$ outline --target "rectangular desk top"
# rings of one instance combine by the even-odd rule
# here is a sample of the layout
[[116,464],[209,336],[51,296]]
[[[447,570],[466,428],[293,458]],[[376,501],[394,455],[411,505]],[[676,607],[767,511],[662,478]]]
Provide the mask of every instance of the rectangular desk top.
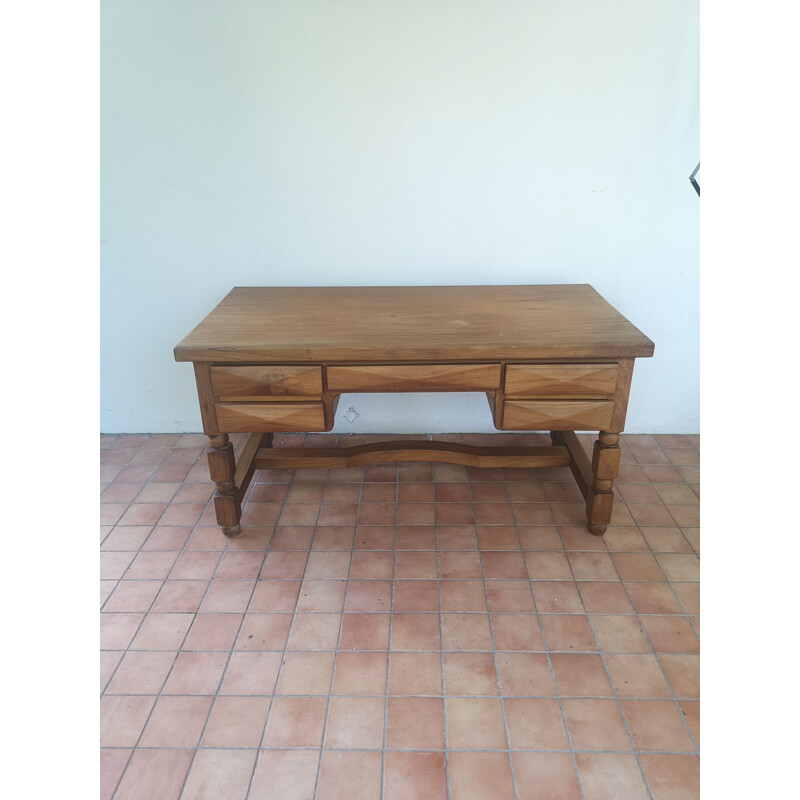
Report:
[[380,362],[418,362],[650,357],[655,344],[609,304],[589,285],[497,286],[370,287],[235,287],[207,317],[174,348],[175,361],[227,363]]

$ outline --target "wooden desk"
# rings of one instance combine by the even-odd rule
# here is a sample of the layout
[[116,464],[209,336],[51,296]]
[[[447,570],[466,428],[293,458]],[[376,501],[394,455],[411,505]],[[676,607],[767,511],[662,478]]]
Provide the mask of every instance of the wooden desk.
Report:
[[[204,431],[209,437],[208,459],[211,478],[216,484],[215,506],[217,521],[227,536],[239,534],[242,500],[255,469],[336,468],[381,462],[436,461],[483,467],[570,467],[586,501],[588,531],[601,536],[610,521],[620,453],[618,442],[624,424],[635,357],[652,357],[655,345],[588,285],[533,286],[272,288],[235,287],[209,315],[174,348],[176,362],[193,362]],[[487,448],[428,441],[399,441],[347,448],[317,449],[271,449],[273,431],[315,432],[332,430],[339,394],[348,392],[443,392],[486,392],[495,428],[504,431],[550,431],[552,446]],[[574,431],[600,431],[590,460],[583,451]],[[228,433],[250,433],[236,462]]]

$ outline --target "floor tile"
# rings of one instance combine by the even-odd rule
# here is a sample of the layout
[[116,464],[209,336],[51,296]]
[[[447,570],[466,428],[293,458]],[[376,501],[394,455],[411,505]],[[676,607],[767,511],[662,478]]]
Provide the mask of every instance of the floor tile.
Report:
[[279,652],[233,652],[230,656],[219,691],[220,695],[271,695],[275,686],[283,654]]
[[575,757],[579,775],[586,800],[616,800],[621,797],[627,800],[647,800],[649,795],[636,758],[633,754],[621,753],[577,753]]
[[574,654],[556,653],[549,656],[559,694],[563,697],[610,697],[613,693],[604,667],[600,655],[588,654]]
[[699,758],[691,755],[643,754],[640,758],[644,773],[655,800],[689,800],[700,797],[700,775]]
[[525,551],[524,556],[530,579],[535,581],[544,580],[572,580],[572,575],[570,565],[566,553],[555,551]]
[[502,749],[507,747],[501,704],[498,698],[446,698],[445,709],[448,747],[455,749]]
[[457,695],[472,695],[497,696],[499,693],[493,653],[463,653],[447,652],[443,657],[445,694],[450,696]]
[[343,651],[354,650],[386,650],[389,645],[390,615],[375,613],[346,613],[342,616],[341,633],[339,641],[339,649]]
[[543,652],[545,648],[539,622],[535,615],[505,614],[491,614],[490,620],[494,646],[497,651],[530,651]]
[[239,750],[199,749],[193,762],[182,794],[182,800],[207,800],[214,797],[224,797],[228,800],[245,800],[248,791],[256,757],[256,750]]
[[505,698],[504,703],[504,711],[509,735],[510,747],[514,749],[529,749],[566,750],[569,746],[559,701],[553,699],[531,698]]
[[147,612],[152,606],[155,610],[154,602],[155,598],[162,589],[162,582],[157,580],[121,580],[117,585],[104,605],[104,610],[108,612],[128,613]]
[[646,634],[652,646],[656,653],[698,653],[700,648],[699,639],[686,618],[673,616],[667,617],[642,617],[642,624]]
[[501,691],[504,696],[518,696],[551,697],[555,696],[553,681],[547,658],[544,654],[532,653],[525,653],[497,652],[496,657],[497,669]]
[[[285,623],[280,623],[280,631],[276,629],[267,636],[266,641],[270,649],[282,649],[285,643],[287,650],[335,650],[339,641],[340,626],[342,622],[342,615],[337,613],[296,613],[293,618],[289,615],[280,615],[285,619]],[[388,621],[386,627],[386,645],[388,645]],[[284,636],[288,633],[288,642]],[[352,615],[345,615],[346,619]],[[289,624],[292,628],[289,633]]]
[[337,655],[331,695],[383,695],[386,689],[388,658],[386,653],[378,652],[342,652]]
[[632,654],[610,654],[606,653],[604,657],[605,663],[613,685],[618,697],[628,697],[651,698],[670,697],[670,689],[663,675],[658,661],[655,656],[648,653]]
[[383,743],[385,699],[376,697],[331,697],[329,706],[323,743],[325,748],[336,749],[382,749]]
[[100,618],[100,642],[101,650],[123,650],[127,648],[145,618],[145,614],[109,613],[101,613]]
[[490,797],[494,800],[513,800],[514,792],[509,762],[508,753],[451,752],[449,756],[451,793],[452,800],[482,800]]
[[587,614],[633,614],[633,609],[624,586],[618,582],[577,582],[576,585]]
[[[341,612],[345,602],[345,592],[347,584],[345,580],[311,580],[307,578],[301,583],[296,609],[299,612]],[[356,582],[351,582],[351,586]]]
[[568,753],[547,753],[518,751],[511,754],[518,793],[518,800],[580,800],[581,795],[572,759]]
[[187,651],[212,650],[231,650],[236,639],[243,619],[243,614],[197,614],[180,649]]
[[209,586],[209,582],[205,580],[176,580],[168,579],[163,584],[151,607],[151,611],[162,613],[175,612],[192,613],[197,611]]
[[313,797],[320,757],[319,750],[298,750],[275,749],[259,751],[249,796],[263,800],[308,800]]
[[390,649],[394,651],[441,650],[440,621],[438,614],[426,613],[401,614],[392,614],[391,621]]
[[579,592],[575,583],[571,581],[532,581],[531,586],[536,605],[536,610],[541,614],[552,614],[565,613],[576,614],[584,611]]
[[627,615],[591,615],[589,619],[600,649],[606,653],[650,653],[650,648],[642,632],[640,622],[635,616]]
[[445,550],[438,553],[439,578],[444,579],[463,580],[470,579],[482,579],[482,573],[480,557],[477,551],[470,552]]
[[386,753],[384,775],[384,797],[394,800],[447,800],[447,785],[444,752],[406,752],[390,751]]
[[389,697],[386,706],[386,747],[390,749],[439,750],[444,748],[444,710],[442,698],[433,697]]
[[441,654],[437,652],[414,652],[410,653],[392,652],[389,657],[389,672],[388,695],[442,695],[442,677]]
[[217,697],[209,717],[201,744],[204,747],[218,747],[255,748],[260,744],[270,704],[270,697]]
[[344,605],[344,610],[349,613],[366,612],[387,612],[391,609],[392,595],[392,582],[380,580],[350,580],[347,586],[347,594]]
[[117,789],[114,800],[147,800],[156,796],[161,800],[177,800],[181,792],[193,755],[193,751],[184,749],[139,749],[134,751]]
[[379,751],[368,752],[324,750],[320,762],[318,789],[313,800],[373,800],[380,796],[382,757]]
[[286,652],[283,657],[279,678],[274,692],[280,695],[328,695],[330,690],[334,661],[334,652]]
[[444,613],[440,614],[441,622],[441,645],[444,650],[469,650],[492,651],[491,631],[489,624],[489,618],[487,614],[465,614]]
[[[293,618],[291,614],[252,614],[244,614],[244,616],[234,648],[239,651],[274,650],[283,650],[287,643],[290,627],[298,624],[298,622],[306,619],[311,615],[297,615]],[[319,622],[334,616],[338,622],[339,614],[333,615],[314,615],[314,621]]]
[[171,672],[164,686],[163,693],[170,694],[214,695],[217,690],[228,659],[228,653],[219,651],[217,652],[182,652],[178,654]]
[[262,746],[272,748],[307,747],[319,747],[322,743],[322,736],[328,702],[327,698],[283,697],[275,697],[270,708]]
[[529,582],[525,580],[486,580],[486,588],[487,604],[490,612],[497,613],[531,613],[535,610]]
[[588,616],[577,614],[558,614],[554,615],[540,615],[540,619],[547,649],[551,652],[579,652],[594,651],[598,650]]
[[135,747],[140,735],[157,699],[153,696],[108,695],[100,699],[100,743],[102,747]]
[[676,697],[682,698],[699,698],[700,682],[700,656],[693,654],[674,654],[660,653],[657,658]]
[[132,750],[119,748],[109,749],[103,748],[100,752],[100,800],[110,800],[128,763]]
[[616,701],[612,699],[580,699],[566,698],[561,701],[572,746],[575,750],[630,751],[632,746]]
[[176,748],[192,748],[197,746],[212,703],[212,697],[163,696],[158,699],[142,735],[140,742],[141,747]]
[[622,711],[629,726],[635,747],[639,751],[679,751],[690,752],[695,749],[684,724],[680,711],[672,700],[621,700]]
[[123,656],[122,660],[106,690],[107,694],[158,694],[165,681],[176,658],[176,652],[135,652],[129,651]]

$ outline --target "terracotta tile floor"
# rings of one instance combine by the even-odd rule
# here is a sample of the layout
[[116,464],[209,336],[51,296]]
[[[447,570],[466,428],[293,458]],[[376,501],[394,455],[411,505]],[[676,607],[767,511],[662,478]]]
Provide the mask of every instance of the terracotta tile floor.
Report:
[[[101,436],[101,696],[102,798],[118,800],[346,798],[350,800],[645,798],[685,800],[699,795],[699,436],[622,436],[622,457],[613,522],[603,539],[585,531],[581,499],[569,470],[480,470],[451,465],[380,465],[345,470],[256,473],[244,509],[242,536],[228,541],[216,528],[201,434]],[[549,436],[536,434],[436,438],[487,444],[549,443]],[[329,446],[335,436],[276,436],[276,445]],[[338,437],[340,445],[397,437]]]

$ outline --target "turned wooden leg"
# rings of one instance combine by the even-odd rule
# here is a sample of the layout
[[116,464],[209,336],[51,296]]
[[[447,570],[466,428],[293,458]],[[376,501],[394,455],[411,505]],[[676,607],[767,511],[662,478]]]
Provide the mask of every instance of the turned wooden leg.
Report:
[[221,434],[208,436],[210,448],[208,452],[209,473],[216,486],[214,501],[217,522],[222,528],[223,533],[228,537],[234,537],[241,532],[241,503],[237,496],[237,488],[235,484],[235,474],[236,468],[233,447],[227,434]]
[[592,486],[588,488],[587,499],[587,515],[589,532],[595,535],[600,535],[604,534],[611,519],[614,498],[613,493],[613,482],[617,475],[620,460],[619,433],[600,432],[599,437],[594,446],[591,465],[592,469]]
[[559,446],[564,445],[564,439],[562,431],[550,431],[550,437],[552,446]]

